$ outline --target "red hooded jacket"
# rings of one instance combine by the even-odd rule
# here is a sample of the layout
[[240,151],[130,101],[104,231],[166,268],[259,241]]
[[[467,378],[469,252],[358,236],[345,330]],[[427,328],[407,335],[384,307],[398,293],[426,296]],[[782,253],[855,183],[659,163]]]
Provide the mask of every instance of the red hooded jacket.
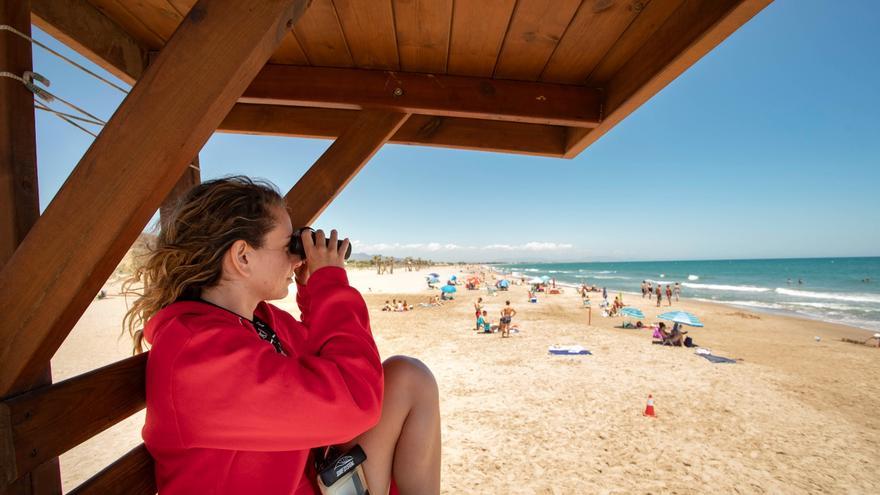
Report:
[[152,346],[148,358],[146,382],[147,416],[142,433],[145,444],[154,459],[157,485],[161,495],[190,494],[318,494],[309,451],[314,447],[346,442],[375,425],[380,418],[383,395],[383,368],[370,328],[368,311],[360,294],[349,285],[344,269],[326,266],[312,274],[306,286],[298,286],[297,301],[302,313],[302,323],[295,320],[290,314],[262,301],[254,313],[276,332],[287,355],[278,354],[270,343],[260,339],[250,321],[218,307],[197,300],[172,303],[150,319],[145,329],[145,338]]

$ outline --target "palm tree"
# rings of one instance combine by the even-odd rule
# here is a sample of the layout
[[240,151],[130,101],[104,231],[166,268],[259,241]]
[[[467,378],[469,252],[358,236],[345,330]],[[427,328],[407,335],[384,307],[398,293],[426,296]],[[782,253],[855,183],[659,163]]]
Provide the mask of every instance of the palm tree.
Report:
[[389,270],[389,274],[393,275],[394,265],[394,258],[395,257],[391,256],[386,258],[386,263],[388,264]]
[[371,263],[377,266],[377,274],[381,274],[382,272],[382,257],[378,255],[372,256]]

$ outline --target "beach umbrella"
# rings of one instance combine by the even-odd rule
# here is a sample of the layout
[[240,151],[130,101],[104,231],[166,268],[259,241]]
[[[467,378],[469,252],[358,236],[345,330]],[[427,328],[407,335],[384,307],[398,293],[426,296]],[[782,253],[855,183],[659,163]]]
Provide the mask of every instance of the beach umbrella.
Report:
[[543,284],[544,282],[545,281],[538,277],[535,277],[529,280],[529,284]]
[[437,273],[429,273],[428,275],[435,278],[439,278],[439,274]]
[[542,276],[541,275],[540,279],[545,282],[549,280],[550,280],[551,277],[546,275]]
[[499,287],[503,287],[505,288],[509,287],[510,282],[506,279],[503,279],[498,282]]
[[696,327],[702,327],[704,326],[695,315],[684,311],[672,311],[657,316],[657,318],[663,319],[686,325]]
[[431,276],[433,277],[427,277],[427,281],[432,284],[435,283],[439,283],[440,281],[440,279],[435,276]]
[[448,293],[455,293],[457,290],[455,286],[451,285],[446,285],[441,288],[441,292]]
[[620,310],[620,314],[625,317],[629,317],[639,319],[644,319],[645,317],[644,313],[640,309],[633,307],[625,307]]
[[456,275],[452,275],[450,278],[450,280],[457,280],[457,276]]

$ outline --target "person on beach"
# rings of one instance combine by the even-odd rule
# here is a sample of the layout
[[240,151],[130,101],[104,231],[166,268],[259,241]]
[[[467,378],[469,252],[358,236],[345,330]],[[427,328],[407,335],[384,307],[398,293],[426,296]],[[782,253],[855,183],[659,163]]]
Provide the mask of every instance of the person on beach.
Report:
[[679,282],[675,282],[673,289],[673,293],[677,302],[679,301],[681,292],[681,286]]
[[644,281],[641,284],[641,288],[642,298],[644,299],[646,296],[647,289],[647,285],[646,281],[642,280]]
[[604,298],[607,302],[608,297],[607,296],[607,290],[604,286],[602,289],[603,300]]
[[505,307],[501,311],[501,316],[499,324],[499,329],[501,332],[501,338],[509,337],[510,326],[512,321],[512,317],[516,315],[516,310],[510,306],[510,302],[509,300],[505,302]]
[[487,310],[482,310],[480,315],[477,319],[477,331],[479,332],[482,327],[482,333],[492,333],[491,324],[488,318]]
[[649,302],[653,295],[653,286],[651,282],[647,282],[647,296],[649,300]]
[[656,286],[656,299],[657,301],[656,306],[659,307],[661,306],[662,296],[661,284],[658,283]]
[[[480,296],[474,304],[475,312],[475,316],[477,320],[479,320],[482,314],[483,306],[483,300]],[[479,330],[480,326],[479,321],[477,321],[475,330]]]
[[665,288],[666,297],[667,297],[668,306],[671,306],[673,292],[671,287],[668,283]]
[[[311,451],[333,445],[345,453],[358,444],[367,455],[363,467],[371,493],[384,494],[395,484],[401,494],[439,494],[441,457],[438,385],[429,369],[419,360],[398,355],[382,361],[371,332],[369,312],[360,293],[350,286],[343,262],[349,239],[339,245],[335,229],[328,236],[321,230],[301,236],[305,259],[290,251],[291,238],[295,233],[283,196],[270,184],[239,176],[203,182],[188,192],[162,227],[155,244],[126,286],[142,286],[124,321],[132,337],[136,354],[150,344],[146,370],[146,420],[141,434],[154,462],[156,487],[164,495],[200,493],[224,494],[263,493],[302,495],[320,493]],[[301,321],[266,301],[284,298],[295,280]]]

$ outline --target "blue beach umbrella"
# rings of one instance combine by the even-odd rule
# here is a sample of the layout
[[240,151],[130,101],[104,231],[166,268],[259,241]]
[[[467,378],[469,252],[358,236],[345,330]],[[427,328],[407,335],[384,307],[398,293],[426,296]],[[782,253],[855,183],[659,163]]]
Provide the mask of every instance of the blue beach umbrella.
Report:
[[644,313],[640,309],[633,307],[625,307],[620,310],[621,315],[625,317],[629,317],[639,319],[644,319],[645,317]]
[[430,277],[439,278],[439,274],[435,273],[430,273],[428,274]]
[[539,277],[545,282],[549,280],[550,280],[551,277],[546,275]]
[[501,287],[505,288],[509,287],[509,282],[507,279],[503,279],[498,282],[499,287]]
[[658,315],[658,318],[663,319],[690,326],[697,327],[702,327],[704,326],[695,315],[684,311],[672,311],[674,312],[669,312]]
[[450,285],[446,285],[441,288],[441,292],[448,293],[455,293],[457,290],[455,286]]

